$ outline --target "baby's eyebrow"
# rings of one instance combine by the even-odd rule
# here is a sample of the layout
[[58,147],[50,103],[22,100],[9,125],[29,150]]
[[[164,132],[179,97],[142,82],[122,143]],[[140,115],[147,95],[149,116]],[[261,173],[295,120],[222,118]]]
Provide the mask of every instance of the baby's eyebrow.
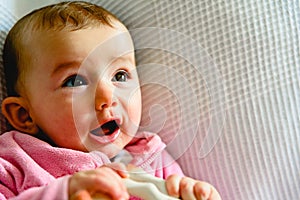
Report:
[[115,59],[114,57],[114,63],[115,61],[130,62],[135,62],[134,57],[133,55],[128,54],[124,54],[124,55],[116,57]]
[[53,70],[51,74],[52,75],[54,75],[67,68],[79,68],[82,62],[80,61],[70,61],[68,62],[64,62],[57,65]]

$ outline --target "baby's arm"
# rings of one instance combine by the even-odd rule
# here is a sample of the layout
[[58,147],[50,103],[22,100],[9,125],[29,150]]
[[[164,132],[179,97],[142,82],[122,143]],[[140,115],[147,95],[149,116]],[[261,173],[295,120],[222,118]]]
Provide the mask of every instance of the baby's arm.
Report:
[[[158,178],[146,173],[142,170],[137,168],[129,171],[130,177],[126,174],[122,174],[122,170],[118,171],[115,171],[110,168],[103,168],[98,169],[109,177],[103,176],[99,177],[99,181],[95,181],[95,179],[87,179],[83,176],[91,176],[98,175],[99,172],[94,172],[94,170],[88,171],[88,173],[80,174],[83,172],[79,172],[80,177],[84,177],[79,182],[83,184],[78,186],[76,191],[72,193],[70,200],[105,199],[119,199],[128,198],[125,186],[126,186],[129,193],[134,196],[141,197],[146,200],[159,199],[167,200],[181,198],[179,199],[196,200],[221,200],[221,197],[214,187],[205,182],[198,181],[188,177],[184,177],[177,175],[171,175],[165,180]],[[114,175],[118,175],[118,179],[115,179]],[[91,181],[95,183],[88,183],[85,181]],[[96,185],[94,184],[100,184],[100,187]],[[103,188],[103,182],[103,180],[105,185]],[[113,183],[114,180],[118,183]],[[91,191],[90,187],[94,188]],[[110,172],[114,172],[111,175]]]

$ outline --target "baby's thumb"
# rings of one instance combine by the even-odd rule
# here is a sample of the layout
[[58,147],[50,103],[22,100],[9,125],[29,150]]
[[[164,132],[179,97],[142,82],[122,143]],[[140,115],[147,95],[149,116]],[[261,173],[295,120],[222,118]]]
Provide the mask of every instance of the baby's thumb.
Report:
[[92,198],[88,191],[86,190],[81,190],[77,192],[70,197],[70,200],[92,200]]
[[97,193],[93,195],[93,200],[111,200],[111,197],[107,195],[101,193]]

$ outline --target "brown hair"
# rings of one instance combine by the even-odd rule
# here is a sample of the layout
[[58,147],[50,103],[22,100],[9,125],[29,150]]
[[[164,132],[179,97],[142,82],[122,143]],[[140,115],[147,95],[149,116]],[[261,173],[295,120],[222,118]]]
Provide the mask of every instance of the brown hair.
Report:
[[50,30],[59,31],[64,30],[71,31],[104,25],[112,26],[111,20],[115,20],[119,21],[114,15],[103,8],[97,5],[82,1],[73,1],[71,2],[63,2],[56,4],[47,6],[33,11],[19,20],[9,32],[5,41],[3,52],[3,60],[6,83],[7,93],[8,96],[19,96],[17,89],[18,80],[21,72],[20,67],[25,62],[22,57],[22,52],[27,50],[21,45],[27,36],[30,37],[34,31]]

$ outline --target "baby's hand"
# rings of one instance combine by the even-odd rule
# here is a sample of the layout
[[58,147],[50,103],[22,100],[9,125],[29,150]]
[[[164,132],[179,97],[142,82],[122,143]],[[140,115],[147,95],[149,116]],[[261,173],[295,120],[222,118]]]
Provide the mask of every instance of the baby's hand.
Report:
[[101,167],[94,170],[82,171],[75,174],[69,179],[69,200],[78,200],[82,199],[87,200],[91,200],[92,196],[96,195],[103,194],[103,196],[108,196],[111,200],[129,199],[129,195],[125,186],[121,178],[126,178],[128,175],[125,173],[126,169],[125,165],[113,163],[115,164],[106,165]]
[[177,175],[170,175],[166,180],[166,187],[168,192],[170,196],[187,200],[221,200],[221,198],[219,194],[215,188],[211,185],[205,182],[200,181],[187,177],[181,177]]

